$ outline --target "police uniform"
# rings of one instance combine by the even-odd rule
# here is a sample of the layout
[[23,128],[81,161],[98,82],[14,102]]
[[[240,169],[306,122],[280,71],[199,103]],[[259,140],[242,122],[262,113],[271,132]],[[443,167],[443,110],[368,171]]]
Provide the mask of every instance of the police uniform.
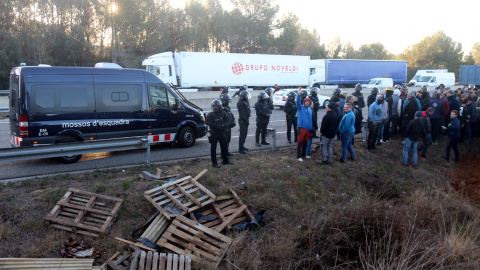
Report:
[[[235,119],[230,107],[229,106],[229,102],[230,98],[227,94],[222,97],[222,109],[228,114],[229,120],[229,124],[228,128],[224,129],[226,130],[226,135],[228,144],[230,143],[231,139],[231,129],[236,126]],[[229,151],[228,155],[232,155]]]
[[297,136],[298,138],[297,129],[297,118],[296,114],[297,112],[297,108],[295,102],[295,98],[294,96],[292,100],[289,96],[285,104],[284,111],[286,115],[287,129],[287,139],[290,144],[291,142],[291,129],[293,125],[295,142],[297,142]]
[[238,121],[240,130],[239,141],[239,152],[243,154],[248,150],[244,145],[246,140],[249,123],[249,119],[251,115],[250,103],[249,102],[248,98],[241,97],[239,101],[237,103],[237,107],[239,115],[239,117]]
[[[318,129],[318,125],[317,121],[318,111],[320,107],[319,100],[316,92],[314,91],[312,91],[312,95],[310,97],[314,106],[313,109],[313,113],[312,120],[314,121],[313,124],[313,125],[315,129],[316,130]],[[316,136],[316,131],[315,131],[313,138],[318,138],[318,136]]]
[[[256,116],[256,131],[255,136],[256,146],[261,146],[259,142],[260,142],[260,134],[261,136],[261,144],[265,145],[269,145],[269,143],[267,143],[265,139],[267,130],[268,121],[268,117],[271,112],[269,107],[268,100],[267,102],[268,97],[261,99],[259,99],[255,104]],[[268,95],[265,93],[260,93],[266,96]]]
[[217,161],[216,154],[217,142],[219,142],[221,150],[221,156],[223,160],[223,164],[234,164],[229,161],[228,154],[228,143],[226,133],[225,131],[230,127],[230,123],[228,113],[224,111],[221,108],[217,111],[213,111],[208,113],[206,121],[210,129],[211,155],[211,160],[214,167],[219,167]]

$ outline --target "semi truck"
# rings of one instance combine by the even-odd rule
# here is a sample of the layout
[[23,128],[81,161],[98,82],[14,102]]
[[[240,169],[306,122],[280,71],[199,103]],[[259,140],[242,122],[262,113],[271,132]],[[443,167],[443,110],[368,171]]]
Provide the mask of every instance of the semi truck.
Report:
[[473,84],[477,86],[480,86],[480,65],[468,65],[470,66],[461,65],[460,68],[460,77],[459,84],[462,85],[466,85]]
[[394,84],[401,84],[406,82],[407,76],[407,61],[381,60],[368,60],[346,59],[317,59],[310,61],[310,81],[309,83],[311,87],[327,88],[330,85],[338,85],[338,87],[352,87],[358,83],[365,83],[374,78],[392,78]]
[[142,65],[149,71],[166,83],[171,84],[178,88],[196,88],[199,90],[219,90],[222,86],[237,87],[246,85],[250,88],[260,88],[271,87],[276,84],[280,87],[284,88],[289,87],[308,86],[309,80],[310,56],[254,54],[226,53],[188,52],[180,51],[175,53],[169,52],[165,52],[153,55],[142,61]]

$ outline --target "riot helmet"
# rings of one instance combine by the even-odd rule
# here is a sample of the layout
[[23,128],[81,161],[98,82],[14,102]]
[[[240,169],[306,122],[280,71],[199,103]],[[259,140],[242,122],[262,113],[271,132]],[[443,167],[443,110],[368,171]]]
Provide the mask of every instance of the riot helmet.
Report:
[[258,99],[260,101],[265,100],[269,98],[267,94],[265,92],[261,92],[260,94],[259,92]]
[[211,105],[213,112],[217,112],[221,111],[222,107],[222,104],[220,100],[216,99],[214,100],[213,100]]
[[265,91],[265,92],[269,97],[273,94],[274,90],[273,88],[269,87],[270,88],[266,88]]
[[446,86],[442,83],[441,82],[438,86],[438,88],[440,88],[444,89],[445,87]]
[[319,92],[319,88],[315,87],[314,86],[311,90],[311,95],[313,96],[317,96]]
[[421,91],[423,92],[427,92],[428,90],[427,85],[426,87],[425,85],[421,87]]
[[408,92],[408,87],[406,85],[402,85],[401,90]]
[[473,84],[469,84],[468,87],[468,89],[472,88],[473,90],[475,87],[475,85]]
[[373,87],[371,90],[371,94],[373,95],[377,95],[379,91],[380,90],[376,87]]
[[359,92],[363,89],[361,83],[360,85],[359,83],[355,85],[355,91],[358,92]]
[[294,101],[296,97],[296,95],[294,91],[293,91],[289,93],[287,99],[291,101]]
[[229,105],[231,101],[231,97],[227,94],[224,94],[221,98],[222,106],[227,106]]
[[339,97],[342,91],[340,88],[336,88],[333,93],[333,96],[335,96]]
[[240,92],[239,96],[241,99],[248,100],[250,97],[250,93],[248,91],[244,90]]
[[394,89],[401,89],[401,86],[398,84],[397,83],[394,87]]

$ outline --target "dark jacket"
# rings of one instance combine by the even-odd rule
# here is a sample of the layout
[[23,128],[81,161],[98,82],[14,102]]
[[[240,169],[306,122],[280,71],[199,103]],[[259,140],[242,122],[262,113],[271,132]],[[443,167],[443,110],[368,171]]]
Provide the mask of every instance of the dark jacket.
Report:
[[451,119],[450,123],[448,126],[448,135],[449,137],[459,139],[460,137],[460,125],[461,125],[459,120],[458,117],[454,117],[456,118]]
[[289,100],[287,100],[285,104],[284,111],[286,114],[287,118],[295,118],[297,111],[297,109],[295,101]]
[[338,123],[338,119],[336,114],[332,111],[328,111],[324,116],[322,120],[320,129],[320,133],[327,138],[334,138],[336,134],[336,131]]
[[358,105],[354,105],[352,109],[355,115],[355,133],[361,133],[362,131],[362,124],[363,116],[362,109],[358,107],[356,106]]
[[374,95],[372,94],[368,96],[367,101],[367,107],[371,107],[369,106],[376,101],[376,99],[377,95]]
[[270,111],[268,101],[257,101],[255,104],[255,109],[257,118],[257,122],[260,120],[264,120],[268,118]]
[[460,107],[460,105],[457,99],[453,96],[447,98],[447,100],[449,105],[450,113],[452,110],[456,110],[459,111]]
[[311,95],[310,98],[312,101],[314,105],[313,110],[313,111],[317,112],[319,110],[320,106],[318,97],[315,93],[315,95]]
[[424,111],[428,108],[431,100],[431,98],[428,92],[422,92],[421,101],[420,101],[422,106],[421,110]]
[[249,123],[249,119],[251,115],[251,112],[250,105],[248,100],[239,100],[237,103],[237,107],[239,115],[239,123],[242,122]]
[[236,126],[235,118],[232,112],[230,107],[228,105],[224,105],[223,107],[222,105],[223,111],[224,111],[228,114],[229,118],[229,124],[230,122],[229,128],[232,128]]
[[226,129],[230,128],[230,124],[229,119],[227,112],[221,110],[217,112],[209,112],[207,116],[206,122],[212,132],[216,133],[218,132],[222,132]]
[[435,110],[436,111],[432,114],[431,118],[441,118],[445,113],[445,106],[443,100],[438,98],[439,99],[435,98],[430,101],[429,106],[434,108]]
[[358,105],[360,109],[364,108],[365,107],[365,103],[363,94],[359,92],[355,91],[352,95],[357,97],[358,101]]
[[416,111],[419,111],[421,108],[418,107],[418,103],[416,102],[415,98],[411,98],[413,102],[409,102],[405,105],[404,110],[404,115],[405,119],[414,119]]
[[428,135],[428,133],[426,133],[425,126],[425,119],[419,118],[415,118],[414,120],[410,121],[407,127],[406,132],[406,137],[413,141],[418,141],[420,137],[424,137]]

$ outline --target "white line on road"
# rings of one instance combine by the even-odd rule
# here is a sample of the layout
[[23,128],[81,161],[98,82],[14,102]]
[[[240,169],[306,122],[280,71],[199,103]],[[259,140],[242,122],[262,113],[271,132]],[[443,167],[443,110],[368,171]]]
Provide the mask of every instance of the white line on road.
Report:
[[[197,141],[205,141],[209,139],[207,138],[203,138],[201,139],[197,139]],[[282,132],[284,131],[280,132],[276,132],[276,134],[283,134],[287,133],[286,131]],[[248,134],[247,137],[253,137],[256,135],[254,134]],[[240,136],[232,136],[232,138],[237,138]]]

